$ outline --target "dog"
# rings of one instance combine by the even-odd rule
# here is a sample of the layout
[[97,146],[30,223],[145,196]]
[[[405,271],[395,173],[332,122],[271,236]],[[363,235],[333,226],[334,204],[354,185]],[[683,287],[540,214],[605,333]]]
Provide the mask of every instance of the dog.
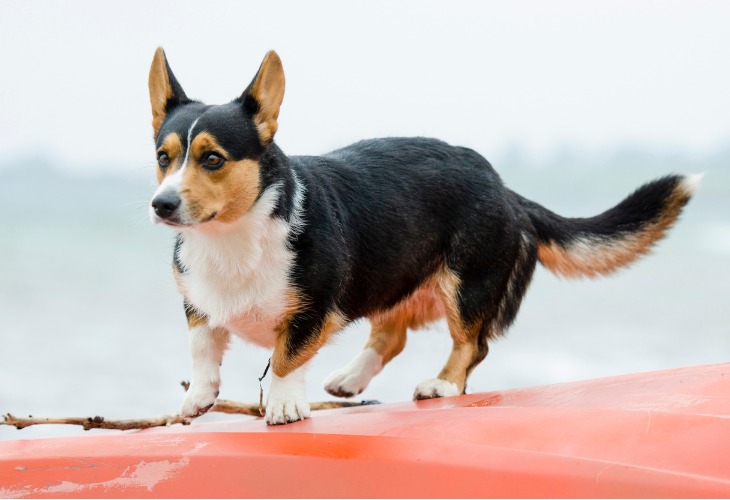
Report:
[[699,184],[700,176],[670,175],[643,185],[613,208],[591,218],[564,218],[506,188],[489,163],[475,151],[427,138],[390,138],[365,140],[320,156],[286,156],[274,141],[286,82],[281,61],[274,51],[268,52],[253,80],[237,99],[222,105],[208,105],[188,98],[171,70],[163,49],[157,48],[150,70],[149,86],[159,185],[150,202],[151,221],[167,225],[176,232],[172,271],[184,300],[192,358],[192,377],[180,412],[186,417],[197,417],[212,407],[219,392],[221,362],[231,334],[272,350],[272,378],[264,416],[267,424],[283,424],[307,418],[311,411],[305,395],[305,371],[308,361],[337,333],[352,321],[366,317],[372,325],[368,342],[358,356],[326,379],[325,388],[333,396],[348,397],[361,393],[376,374],[405,347],[406,332],[445,317],[454,344],[451,353],[439,375],[416,386],[415,400],[461,395],[470,372],[486,357],[490,341],[504,334],[515,318],[538,261],[555,274],[571,278],[609,274],[647,253],[674,223]]

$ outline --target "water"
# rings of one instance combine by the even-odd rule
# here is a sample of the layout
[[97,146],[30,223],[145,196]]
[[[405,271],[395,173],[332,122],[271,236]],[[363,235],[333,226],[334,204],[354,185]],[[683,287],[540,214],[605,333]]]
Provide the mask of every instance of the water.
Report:
[[[0,169],[0,411],[18,415],[136,417],[177,412],[184,393],[178,383],[190,377],[185,317],[171,274],[172,232],[147,222],[146,201],[153,189],[151,181],[132,174],[120,177],[70,177],[41,166],[21,170]],[[697,198],[692,201],[682,219],[652,255],[612,278],[589,281],[564,281],[539,268],[517,319],[507,338],[493,344],[489,357],[472,373],[468,391],[488,391],[683,366],[727,361],[730,353],[730,201],[730,176],[721,169],[711,169]],[[610,207],[644,181],[671,170],[659,165],[641,170],[501,168],[508,186],[564,215],[589,216]],[[426,330],[410,333],[405,351],[380,374],[361,397],[389,402],[408,400],[418,382],[436,375],[449,354],[450,340],[443,321]],[[221,398],[258,402],[258,381],[270,353],[236,340],[224,360]],[[310,401],[334,399],[322,390],[322,381],[332,371],[346,364],[360,349],[367,337],[368,323],[359,321],[341,334],[313,360],[307,383]],[[25,429],[0,428],[0,440],[84,433],[78,428],[45,426]],[[232,417],[209,415],[203,419]]]

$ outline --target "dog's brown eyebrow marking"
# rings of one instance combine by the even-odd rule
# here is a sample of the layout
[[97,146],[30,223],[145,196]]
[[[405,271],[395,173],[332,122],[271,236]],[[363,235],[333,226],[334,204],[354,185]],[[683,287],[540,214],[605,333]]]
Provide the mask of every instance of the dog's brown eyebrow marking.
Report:
[[170,132],[165,138],[162,143],[158,150],[159,151],[163,150],[170,156],[177,156],[181,153],[182,147],[182,141],[180,135],[176,132]]
[[227,161],[232,155],[224,148],[220,144],[213,135],[205,131],[202,131],[195,136],[192,140],[190,155],[191,158],[196,159],[206,151],[215,151],[222,155]]

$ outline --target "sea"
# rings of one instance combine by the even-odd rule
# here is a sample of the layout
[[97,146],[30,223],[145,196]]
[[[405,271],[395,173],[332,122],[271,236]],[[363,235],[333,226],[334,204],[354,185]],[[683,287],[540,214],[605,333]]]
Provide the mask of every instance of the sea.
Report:
[[[107,418],[144,417],[177,412],[184,394],[179,382],[190,379],[190,359],[182,301],[175,288],[170,265],[175,236],[168,228],[150,224],[146,209],[155,186],[153,169],[118,169],[111,173],[77,173],[36,157],[0,165],[0,412],[23,416],[103,416]],[[470,376],[467,392],[493,391],[686,366],[730,361],[730,150],[692,157],[670,152],[649,152],[629,148],[602,155],[566,152],[541,163],[521,161],[520,155],[505,155],[497,169],[508,187],[565,216],[586,217],[611,207],[644,182],[671,172],[706,174],[701,188],[667,238],[657,245],[652,254],[609,278],[570,280],[557,278],[539,266],[516,321],[505,337],[493,343],[488,357]],[[434,377],[448,358],[451,342],[444,320],[422,330],[410,332],[404,353],[394,359],[358,398],[388,402],[408,401],[419,381]],[[258,403],[259,381],[271,352],[235,339],[223,362],[221,398]],[[310,401],[335,400],[322,389],[327,374],[345,365],[364,346],[370,325],[364,320],[348,326],[316,355],[309,368],[307,389]],[[0,425],[0,440],[21,439],[84,434],[83,429],[67,426],[38,426],[20,430]],[[207,415],[199,419],[253,418]]]

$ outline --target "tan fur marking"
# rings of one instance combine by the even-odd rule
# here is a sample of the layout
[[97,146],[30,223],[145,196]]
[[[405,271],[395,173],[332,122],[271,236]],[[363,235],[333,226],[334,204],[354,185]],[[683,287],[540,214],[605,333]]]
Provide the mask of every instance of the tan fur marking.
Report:
[[407,337],[407,330],[404,325],[388,320],[380,319],[372,322],[370,335],[364,349],[372,348],[381,356],[383,366],[390,361],[404,349]]
[[666,199],[664,209],[653,223],[648,224],[640,231],[616,240],[590,240],[574,243],[566,249],[555,243],[540,243],[538,247],[538,258],[543,265],[555,274],[570,277],[607,275],[649,253],[656,242],[662,239],[677,219],[682,208],[687,203],[691,194],[681,182]]
[[553,242],[548,244],[540,243],[538,247],[538,258],[543,265],[555,274],[567,277],[594,277],[609,274],[618,268],[628,264],[637,258],[643,253],[647,253],[648,249],[644,246],[642,251],[642,246],[635,238],[633,242],[627,239],[622,240],[621,244],[623,248],[619,249],[617,244],[610,245],[605,243],[591,244],[591,249],[586,248],[585,252],[593,252],[597,254],[601,254],[601,258],[580,259],[572,252],[567,251],[559,245]]
[[460,344],[454,343],[453,347],[448,360],[446,364],[437,377],[439,379],[446,380],[453,383],[458,387],[459,391],[463,393],[468,375],[469,368],[478,353],[478,349],[475,343],[468,343]]
[[285,88],[285,78],[281,61],[275,51],[269,51],[263,61],[250,90],[250,95],[259,103],[259,111],[254,118],[261,142],[265,144],[271,141],[278,128],[278,117],[281,104],[283,100]]
[[166,65],[166,58],[164,52],[161,47],[158,47],[154,55],[150,70],[148,82],[153,119],[152,124],[154,132],[154,136],[156,139],[160,128],[165,119],[167,102],[173,95],[173,91],[171,87]]
[[461,320],[458,304],[458,289],[461,283],[460,278],[448,268],[444,268],[437,276],[439,289],[440,294],[444,305],[446,317],[451,335],[455,342],[469,342],[473,333],[465,326]]
[[[188,326],[190,328],[207,324],[209,319],[196,311],[192,311],[194,312],[186,314]],[[173,263],[172,267],[173,271],[173,275],[176,283],[177,288],[180,294],[186,299],[186,290],[183,284],[181,275],[174,263]]]
[[412,294],[389,310],[368,317],[372,326],[370,336],[364,348],[372,347],[381,356],[383,364],[387,363],[402,351],[406,343],[407,329],[416,329],[441,318],[445,315],[444,305],[438,290],[439,284],[442,279],[441,272],[437,272]]
[[160,148],[158,148],[158,152],[163,151],[167,154],[170,159],[170,164],[164,171],[157,165],[156,173],[158,184],[161,183],[166,176],[170,175],[176,171],[181,167],[182,157],[182,140],[178,133],[172,132],[166,136]]
[[420,287],[409,296],[387,311],[377,313],[368,317],[373,325],[387,325],[394,330],[417,329],[444,316],[444,308],[437,289],[439,276],[435,274]]
[[455,384],[460,392],[464,391],[466,381],[473,363],[479,356],[478,339],[483,325],[480,321],[476,324],[466,324],[461,317],[458,306],[458,291],[461,281],[459,277],[447,267],[439,275],[439,288],[445,307],[446,316],[449,329],[453,342],[452,351],[446,364],[438,376],[439,379],[446,380]]
[[189,314],[187,318],[188,326],[190,328],[207,324],[207,318],[204,316],[196,312],[191,313],[193,314]]
[[227,161],[223,167],[214,171],[207,171],[201,165],[201,156],[211,150],[226,156],[226,152],[208,132],[201,132],[192,141],[187,167],[183,174],[180,193],[188,207],[188,215],[194,221],[199,222],[207,219],[215,214],[215,220],[226,223],[233,222],[242,216],[253,206],[260,192],[260,165],[254,160]]
[[304,308],[307,304],[298,288],[292,286],[288,286],[282,299],[282,300],[285,305],[283,317],[284,319],[280,324],[288,323],[295,314]]
[[319,332],[315,335],[310,343],[295,353],[288,353],[288,334],[286,327],[290,319],[281,324],[282,331],[278,336],[274,352],[271,359],[273,372],[279,377],[284,377],[311,359],[318,351],[322,347],[326,344],[333,334],[339,331],[347,324],[347,320],[341,312],[335,310],[330,312],[327,316]]

